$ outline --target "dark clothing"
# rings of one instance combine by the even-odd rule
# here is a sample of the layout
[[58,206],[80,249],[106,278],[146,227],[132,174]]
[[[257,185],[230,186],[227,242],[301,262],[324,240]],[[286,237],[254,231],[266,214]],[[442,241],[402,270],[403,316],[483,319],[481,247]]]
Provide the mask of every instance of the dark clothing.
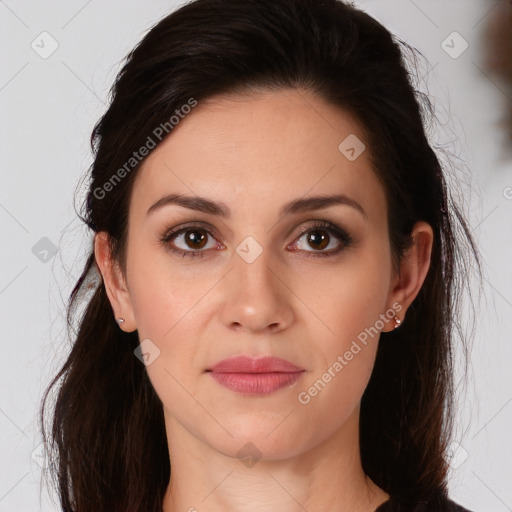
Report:
[[449,499],[448,497],[441,493],[435,493],[429,498],[415,501],[414,504],[407,504],[396,498],[392,497],[377,508],[374,512],[472,512]]

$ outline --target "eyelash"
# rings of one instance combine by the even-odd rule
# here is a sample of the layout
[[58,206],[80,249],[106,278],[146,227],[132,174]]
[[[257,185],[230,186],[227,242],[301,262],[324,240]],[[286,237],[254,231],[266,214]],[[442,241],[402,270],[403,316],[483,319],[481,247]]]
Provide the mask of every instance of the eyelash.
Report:
[[[350,234],[327,221],[316,221],[313,225],[309,226],[299,234],[296,240],[298,240],[308,233],[317,230],[328,231],[341,241],[341,243],[338,248],[327,252],[323,251],[304,251],[311,257],[330,257],[338,255],[342,251],[350,246],[353,242],[353,238]],[[164,235],[159,238],[159,242],[168,250],[184,257],[202,257],[206,255],[207,250],[186,251],[173,247],[170,243],[171,240],[185,232],[195,230],[202,231],[210,236],[214,236],[208,229],[201,225],[193,223],[176,229],[171,229],[164,232]]]

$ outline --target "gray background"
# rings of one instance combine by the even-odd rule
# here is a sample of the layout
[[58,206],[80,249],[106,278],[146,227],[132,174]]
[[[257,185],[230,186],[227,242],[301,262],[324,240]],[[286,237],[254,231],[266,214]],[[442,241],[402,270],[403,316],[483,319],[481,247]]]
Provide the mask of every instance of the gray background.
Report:
[[[65,304],[81,268],[93,237],[75,216],[72,200],[76,185],[92,161],[88,141],[94,123],[106,107],[107,93],[124,56],[150,27],[180,3],[171,1],[28,1],[0,0],[1,67],[0,72],[1,149],[0,226],[2,236],[0,276],[0,307],[3,330],[0,366],[0,512],[56,511],[44,488],[40,494],[41,471],[40,442],[37,417],[41,394],[69,350],[65,329]],[[482,67],[481,33],[500,0],[362,0],[355,2],[420,51],[430,62],[423,69],[424,83],[434,101],[441,124],[431,131],[432,142],[452,152],[461,182],[455,190],[465,208],[484,259],[484,286],[481,300],[476,305],[476,315],[466,306],[464,324],[476,323],[468,385],[460,390],[457,437],[451,465],[450,490],[452,498],[476,512],[512,512],[512,441],[510,435],[512,420],[512,375],[508,367],[512,354],[510,335],[512,331],[512,192],[512,162],[504,158],[505,138],[498,124],[505,107],[512,99],[499,82]],[[470,47],[455,59],[464,44],[453,31],[457,31]],[[443,48],[443,40],[452,47],[452,57]],[[59,47],[47,57],[53,43]]]

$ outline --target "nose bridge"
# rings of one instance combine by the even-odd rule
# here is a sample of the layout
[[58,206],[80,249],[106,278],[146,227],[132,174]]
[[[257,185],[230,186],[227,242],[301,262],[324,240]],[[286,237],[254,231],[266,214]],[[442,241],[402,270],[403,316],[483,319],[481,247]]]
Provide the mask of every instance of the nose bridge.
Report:
[[[254,300],[258,294],[268,295],[267,300],[272,296],[279,292],[276,288],[276,277],[272,268],[275,264],[272,257],[272,252],[269,248],[265,248],[257,242],[254,237],[249,236],[240,243],[236,249],[236,255],[232,258],[234,259],[233,278],[235,282],[235,287],[244,295],[255,295]],[[240,285],[238,288],[236,284]]]
[[264,329],[268,326],[284,325],[291,319],[291,311],[286,296],[286,288],[278,277],[275,269],[279,263],[272,255],[272,251],[263,247],[252,237],[248,237],[239,244],[233,257],[233,267],[229,275],[229,283],[227,283],[227,297],[225,297],[225,315],[224,322],[230,325],[240,324],[251,330],[259,330]]

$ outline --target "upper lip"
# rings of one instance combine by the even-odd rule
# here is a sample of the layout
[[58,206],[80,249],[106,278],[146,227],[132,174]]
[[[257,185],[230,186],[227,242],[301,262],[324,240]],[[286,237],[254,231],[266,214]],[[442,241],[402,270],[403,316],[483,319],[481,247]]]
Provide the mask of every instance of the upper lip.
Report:
[[288,373],[293,373],[305,370],[284,359],[276,357],[268,356],[257,358],[246,356],[235,356],[221,361],[206,370],[221,373],[269,373],[273,372]]

